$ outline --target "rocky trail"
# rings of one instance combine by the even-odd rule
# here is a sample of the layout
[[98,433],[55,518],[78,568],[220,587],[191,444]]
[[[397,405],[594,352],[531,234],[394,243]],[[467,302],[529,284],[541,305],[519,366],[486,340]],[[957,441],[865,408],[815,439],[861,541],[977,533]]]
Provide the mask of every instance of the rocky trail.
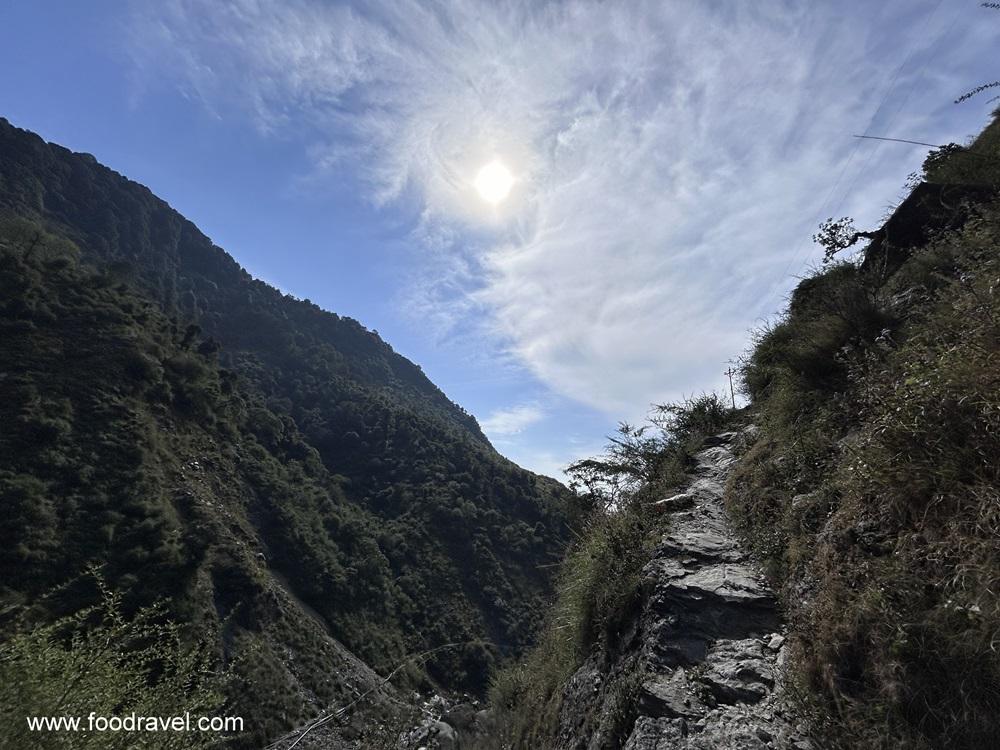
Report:
[[737,461],[731,449],[738,433],[727,433],[710,438],[696,456],[693,480],[683,493],[659,501],[659,509],[670,513],[670,524],[643,573],[645,598],[637,666],[642,671],[638,717],[625,744],[625,750],[673,750],[679,748],[723,750],[754,750],[777,749],[811,750],[814,746],[788,705],[782,679],[785,650],[777,601],[774,593],[729,526],[723,504],[723,490],[730,468]]

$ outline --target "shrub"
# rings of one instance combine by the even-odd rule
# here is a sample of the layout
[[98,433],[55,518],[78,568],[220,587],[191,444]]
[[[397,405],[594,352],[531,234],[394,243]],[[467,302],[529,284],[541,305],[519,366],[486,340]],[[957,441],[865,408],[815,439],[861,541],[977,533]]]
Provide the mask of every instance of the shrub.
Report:
[[159,750],[219,747],[222,737],[214,733],[165,731],[126,733],[79,731],[29,731],[27,716],[81,717],[84,727],[91,712],[103,717],[135,715],[161,717],[182,716],[187,710],[194,716],[219,716],[223,705],[220,689],[224,677],[212,672],[203,648],[183,646],[178,626],[164,620],[159,606],[142,609],[129,620],[123,616],[120,598],[106,589],[101,605],[30,631],[22,631],[0,645],[0,709],[3,713],[4,734],[0,746],[12,748],[32,747],[85,749],[118,746]]
[[493,680],[490,693],[491,702],[499,714],[498,725],[504,728],[505,747],[549,747],[558,730],[564,684],[593,650],[608,650],[638,600],[640,571],[649,557],[648,537],[653,521],[635,504],[623,510],[594,516],[562,563],[557,595],[538,643],[524,662],[502,669]]

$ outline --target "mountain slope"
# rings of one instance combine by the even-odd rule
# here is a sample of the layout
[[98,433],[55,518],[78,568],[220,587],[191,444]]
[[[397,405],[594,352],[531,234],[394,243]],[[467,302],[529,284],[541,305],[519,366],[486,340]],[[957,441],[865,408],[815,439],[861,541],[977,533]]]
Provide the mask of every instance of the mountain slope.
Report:
[[220,654],[242,674],[234,700],[254,709],[256,739],[272,736],[363,681],[356,668],[338,670],[351,659],[340,642],[383,673],[409,654],[453,642],[409,678],[480,691],[496,657],[520,651],[530,640],[550,584],[545,563],[557,555],[566,532],[567,494],[556,482],[525,472],[495,453],[473,418],[450,401],[411,363],[358,323],[280,293],[250,276],[186,220],[149,192],[81,154],[72,153],[1,121],[0,126],[0,192],[3,305],[0,369],[11,398],[4,399],[0,491],[10,512],[0,527],[6,603],[22,608],[43,602],[51,615],[84,605],[92,593],[81,583],[43,600],[43,594],[79,575],[91,561],[104,563],[104,574],[134,608],[166,596],[172,613],[213,638]]

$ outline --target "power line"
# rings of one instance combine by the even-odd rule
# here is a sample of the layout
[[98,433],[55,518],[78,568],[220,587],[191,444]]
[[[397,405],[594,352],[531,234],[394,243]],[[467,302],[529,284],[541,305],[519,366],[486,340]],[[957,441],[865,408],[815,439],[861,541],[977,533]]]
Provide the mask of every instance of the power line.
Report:
[[[291,750],[298,745],[303,738],[313,730],[345,714],[349,709],[372,693],[387,685],[401,669],[414,660],[421,659],[425,661],[436,653],[446,649],[482,643],[482,641],[474,640],[449,643],[408,657],[402,661],[385,677],[368,690],[349,703],[314,720],[304,727],[294,741],[288,746],[287,750]],[[267,746],[266,750],[270,750],[277,747],[290,738],[286,736]]]
[[[895,142],[925,146],[941,149],[945,149],[949,148],[949,144],[934,144],[905,139],[863,135],[854,135],[855,138],[861,138]],[[996,158],[989,155],[966,148],[961,148],[961,153],[979,158],[990,160],[995,160]],[[955,146],[955,144],[950,144],[950,146]]]
[[912,144],[917,145],[926,146],[934,148],[942,148],[942,145],[922,142],[912,140],[895,138],[866,135],[853,135],[854,138],[869,139],[884,141],[888,141]]

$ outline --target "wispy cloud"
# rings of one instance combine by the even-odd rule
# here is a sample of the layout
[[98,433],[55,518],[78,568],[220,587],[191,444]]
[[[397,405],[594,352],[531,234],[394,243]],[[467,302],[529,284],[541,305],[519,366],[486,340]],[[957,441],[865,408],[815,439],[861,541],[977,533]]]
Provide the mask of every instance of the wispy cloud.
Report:
[[528,427],[544,419],[545,413],[543,409],[537,405],[531,404],[525,404],[496,410],[480,422],[482,428],[487,435],[494,438],[515,435],[520,433]]
[[[415,313],[453,335],[484,336],[557,393],[610,413],[628,415],[718,381],[725,362],[745,346],[747,329],[779,307],[784,275],[815,255],[804,242],[818,220],[837,211],[873,221],[899,184],[914,153],[855,144],[849,134],[863,129],[892,82],[894,96],[875,121],[935,140],[953,140],[942,117],[931,116],[967,83],[959,74],[917,64],[949,44],[950,71],[971,69],[989,31],[961,28],[962,46],[940,35],[952,16],[932,2],[890,4],[589,2],[371,2],[358,7],[307,0],[174,1],[140,6],[133,25],[138,64],[159,74],[168,66],[185,90],[219,112],[249,112],[267,133],[304,140],[313,151],[317,171],[350,168],[375,204],[416,203],[421,218],[412,235],[429,249],[427,274],[405,296]],[[511,200],[494,213],[469,188],[476,169],[499,154],[519,177]],[[512,434],[538,417],[529,406],[499,411],[483,422],[496,434]],[[898,119],[905,93],[911,110],[929,114]],[[914,62],[893,75],[909,51]]]

